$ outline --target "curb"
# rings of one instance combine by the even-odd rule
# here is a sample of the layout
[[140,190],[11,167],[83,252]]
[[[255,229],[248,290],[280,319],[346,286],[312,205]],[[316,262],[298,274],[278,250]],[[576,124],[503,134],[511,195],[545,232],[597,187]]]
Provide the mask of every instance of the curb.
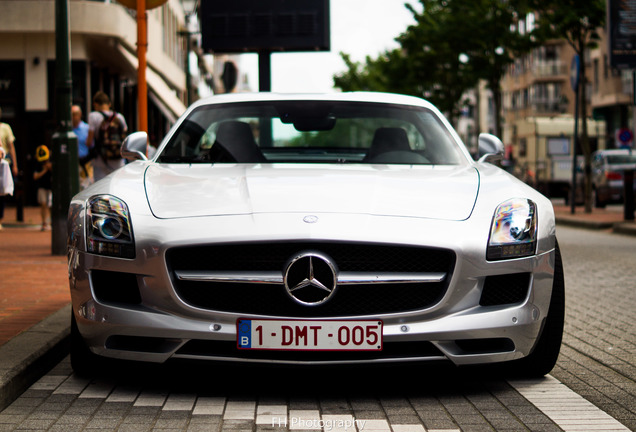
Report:
[[615,223],[613,226],[613,232],[616,233],[636,236],[636,223],[632,222],[623,222],[619,223]]
[[42,376],[42,371],[48,371],[69,353],[70,337],[70,317],[71,309],[69,304],[32,327],[9,341],[0,347],[0,412],[8,406],[29,387]]
[[630,235],[636,236],[636,223],[632,222],[616,222],[598,221],[584,220],[573,218],[566,216],[560,216],[556,215],[556,221],[557,225],[561,225],[594,230],[604,230],[609,229],[614,233]]
[[582,220],[565,216],[559,216],[557,215],[555,219],[557,224],[581,228],[592,229],[598,230],[599,229],[609,229],[614,226],[614,222],[606,222],[596,221]]

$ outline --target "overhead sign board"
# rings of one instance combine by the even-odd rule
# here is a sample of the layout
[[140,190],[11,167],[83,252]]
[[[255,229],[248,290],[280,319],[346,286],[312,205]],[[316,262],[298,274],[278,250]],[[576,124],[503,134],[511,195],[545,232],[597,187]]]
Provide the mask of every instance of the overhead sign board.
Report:
[[202,37],[202,47],[206,52],[223,53],[296,51],[330,51],[330,33],[329,0],[234,0],[221,2],[217,0],[201,0],[199,9]]
[[636,2],[623,0],[608,0],[607,6],[608,10],[608,16],[610,64],[613,67],[621,69],[636,69]]

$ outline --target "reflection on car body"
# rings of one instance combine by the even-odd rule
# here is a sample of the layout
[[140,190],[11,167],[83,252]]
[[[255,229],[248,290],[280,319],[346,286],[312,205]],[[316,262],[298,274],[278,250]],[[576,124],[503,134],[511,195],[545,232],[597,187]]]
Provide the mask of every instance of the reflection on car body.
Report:
[[504,362],[529,375],[545,374],[554,366],[559,350],[563,323],[564,285],[552,206],[547,198],[491,164],[503,147],[497,137],[481,135],[481,159],[474,161],[451,126],[432,104],[417,98],[391,94],[349,93],[326,95],[280,95],[266,93],[216,96],[195,103],[177,122],[151,161],[144,157],[146,133],[132,133],[122,147],[122,155],[134,161],[74,197],[69,211],[69,262],[72,303],[72,366],[79,372],[88,372],[107,357],[160,363],[173,358],[221,361],[311,365],[366,364],[444,360],[459,365]]

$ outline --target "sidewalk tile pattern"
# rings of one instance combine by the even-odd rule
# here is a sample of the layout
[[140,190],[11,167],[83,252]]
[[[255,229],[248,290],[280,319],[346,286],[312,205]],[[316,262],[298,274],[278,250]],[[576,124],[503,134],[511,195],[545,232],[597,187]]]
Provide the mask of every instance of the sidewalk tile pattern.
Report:
[[[118,431],[160,430],[222,432],[276,432],[309,431],[332,432],[428,432],[517,431],[524,430],[556,432],[566,430],[568,418],[555,417],[564,424],[556,423],[553,417],[558,405],[542,407],[543,412],[528,401],[538,392],[560,401],[569,401],[573,393],[553,378],[546,380],[548,385],[537,390],[534,383],[512,383],[521,389],[529,388],[526,398],[505,381],[477,381],[473,383],[427,388],[413,392],[416,396],[398,396],[382,391],[380,396],[365,393],[352,396],[299,395],[273,396],[266,391],[252,390],[237,393],[194,383],[194,388],[164,390],[160,387],[147,388],[131,379],[79,379],[73,374],[67,357],[0,414],[0,431],[36,430],[59,431],[88,431],[96,429]],[[576,402],[566,402],[565,407],[575,409],[577,415],[601,416],[596,408]],[[604,421],[612,420],[607,416]]]
[[553,377],[549,376],[541,379],[522,381],[510,381],[511,385],[566,432],[596,431],[629,432],[628,428],[571,390]]

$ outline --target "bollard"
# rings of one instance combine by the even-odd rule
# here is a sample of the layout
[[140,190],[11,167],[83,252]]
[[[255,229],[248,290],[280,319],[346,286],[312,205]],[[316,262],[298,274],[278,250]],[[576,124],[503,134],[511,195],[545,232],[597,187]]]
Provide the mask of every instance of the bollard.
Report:
[[24,222],[24,218],[25,196],[25,185],[23,179],[23,173],[21,170],[15,178],[14,198],[16,203],[16,220],[19,222]]
[[636,172],[633,169],[629,170],[625,170],[623,174],[624,184],[624,221],[634,221],[634,209],[635,205],[634,194],[634,172]]

